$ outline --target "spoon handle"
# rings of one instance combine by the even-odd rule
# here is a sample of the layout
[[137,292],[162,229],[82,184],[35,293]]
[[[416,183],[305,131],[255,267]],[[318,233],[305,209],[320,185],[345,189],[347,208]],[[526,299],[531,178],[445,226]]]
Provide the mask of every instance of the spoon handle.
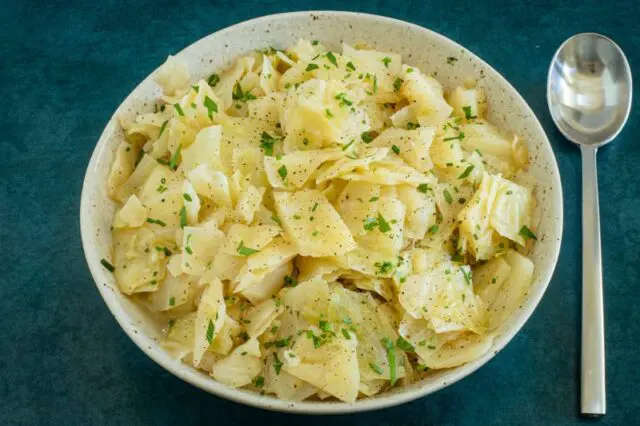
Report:
[[606,413],[605,375],[605,355],[602,270],[598,189],[596,157],[597,148],[583,145],[581,149],[582,153],[582,199],[583,211],[582,215],[583,253],[582,281],[583,279],[582,298],[581,385],[581,411],[583,415],[600,416]]

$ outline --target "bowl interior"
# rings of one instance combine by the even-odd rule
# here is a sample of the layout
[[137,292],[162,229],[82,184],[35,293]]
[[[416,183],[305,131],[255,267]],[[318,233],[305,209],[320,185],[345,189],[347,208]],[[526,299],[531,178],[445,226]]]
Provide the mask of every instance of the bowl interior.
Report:
[[113,277],[100,264],[101,258],[108,258],[111,241],[110,228],[116,205],[106,196],[105,183],[116,148],[123,135],[116,121],[116,115],[131,118],[141,112],[150,112],[161,91],[149,75],[125,100],[108,123],[96,147],[89,164],[84,182],[81,205],[81,229],[84,249],[91,272],[107,305],[124,330],[145,353],[173,374],[205,390],[238,402],[269,409],[310,413],[351,412],[382,408],[408,401],[437,390],[470,374],[494,356],[524,324],[540,300],[551,278],[558,256],[562,231],[562,196],[558,169],[550,144],[533,112],[512,86],[492,68],[463,47],[436,33],[406,22],[372,15],[341,12],[300,12],[263,17],[242,23],[205,37],[176,55],[187,63],[194,80],[208,76],[245,52],[270,46],[284,48],[294,43],[300,38],[320,40],[330,48],[338,50],[342,43],[364,43],[372,48],[402,54],[403,61],[433,75],[449,90],[472,77],[487,91],[489,104],[488,119],[501,128],[515,133],[524,139],[528,145],[532,165],[530,170],[538,184],[537,196],[540,221],[538,240],[530,256],[536,266],[532,288],[521,308],[499,329],[491,351],[478,360],[453,369],[440,371],[426,379],[410,386],[350,404],[335,402],[288,402],[246,391],[229,388],[215,381],[205,374],[169,357],[158,345],[161,329],[152,316],[120,294]]

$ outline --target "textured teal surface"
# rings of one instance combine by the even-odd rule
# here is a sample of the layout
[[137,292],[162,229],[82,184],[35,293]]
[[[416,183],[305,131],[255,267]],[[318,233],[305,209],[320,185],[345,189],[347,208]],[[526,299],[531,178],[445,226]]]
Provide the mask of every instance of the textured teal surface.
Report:
[[[554,128],[546,108],[545,83],[548,64],[557,46],[570,35],[583,31],[599,31],[615,39],[627,53],[633,70],[640,68],[640,28],[637,1],[587,1],[519,2],[507,7],[499,1],[320,1],[184,2],[162,0],[130,2],[111,0],[89,2],[52,0],[44,2],[4,1],[0,10],[0,160],[0,313],[0,424],[48,424],[61,425],[110,424],[284,424],[384,425],[469,424],[570,424],[578,421],[581,248],[580,225],[580,152],[564,140]],[[427,27],[463,44],[491,64],[517,88],[538,115],[554,147],[562,175],[565,204],[565,224],[563,246],[555,276],[541,304],[525,327],[498,356],[470,377],[438,393],[402,406],[373,413],[325,418],[292,416],[249,408],[209,395],[171,376],[142,353],[121,330],[102,301],[90,277],[81,249],[78,213],[81,185],[88,159],[105,123],[124,97],[167,56],[211,32],[259,15],[303,9],[347,9],[392,16]],[[640,117],[632,111],[627,127],[612,146],[601,151],[599,158],[606,314],[609,413],[600,424],[638,424],[640,381],[638,341],[640,332],[640,159]]]

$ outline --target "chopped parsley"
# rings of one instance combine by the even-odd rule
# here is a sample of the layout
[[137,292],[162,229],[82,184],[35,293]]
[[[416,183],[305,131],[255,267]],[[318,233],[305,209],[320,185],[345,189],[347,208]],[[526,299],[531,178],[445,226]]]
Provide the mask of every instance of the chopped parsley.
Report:
[[526,226],[522,226],[519,232],[519,235],[523,236],[525,239],[526,240],[530,239],[537,240],[537,238],[535,234]]
[[220,80],[220,79],[219,75],[214,73],[208,78],[207,82],[211,87],[215,87]]
[[386,337],[381,340],[381,342],[387,351],[387,356],[389,365],[390,379],[390,383],[392,387],[397,381],[396,360],[396,352],[394,346],[393,341],[387,337]]
[[199,86],[195,85],[193,85],[192,88],[195,92],[196,93],[200,92],[199,91]]
[[346,93],[343,92],[336,94],[334,98],[339,101],[340,106],[350,106],[354,103],[347,98],[346,97]]
[[348,144],[343,145],[341,149],[343,150],[341,151],[346,151],[355,141],[353,138]]
[[313,63],[309,63],[305,70],[307,72],[309,72],[319,68],[319,66],[317,64]]
[[183,197],[186,201],[191,202],[193,201],[191,196],[187,193],[183,193]]
[[183,228],[186,226],[187,226],[187,216],[186,207],[183,206],[180,211],[179,216],[180,214],[180,227]]
[[284,286],[287,287],[296,287],[298,283],[297,280],[292,277],[288,275],[287,274],[284,278]]
[[354,64],[350,61],[346,64],[346,66],[347,70],[352,71],[352,72],[357,70]]
[[411,343],[410,343],[401,336],[397,338],[396,345],[399,349],[400,349],[406,352],[413,352],[416,350],[415,349]]
[[457,136],[453,137],[448,137],[443,139],[443,141],[460,140],[462,140],[465,136],[464,132],[460,132]]
[[288,173],[287,169],[285,165],[283,165],[278,169],[278,173],[279,175],[283,180],[286,179]]
[[276,374],[279,375],[282,368],[283,364],[278,357],[277,353],[275,352],[273,353],[274,359],[274,364],[273,364]]
[[439,229],[439,225],[435,224],[431,226],[428,231],[431,234],[435,234]]
[[[167,126],[168,122],[168,120],[167,120],[163,122],[160,128],[160,132],[159,133],[158,138],[162,135]],[[142,150],[141,151],[142,153]]]
[[458,179],[464,179],[468,177],[471,173],[473,170],[475,166],[473,165],[469,165],[459,177],[458,175]]
[[169,304],[170,306],[174,306],[175,304],[175,296],[174,298],[173,296],[169,298]]
[[109,272],[113,272],[115,271],[115,267],[109,262],[105,259],[103,257],[100,262]]
[[447,203],[450,204],[453,202],[453,199],[451,195],[447,189],[446,188],[443,192],[443,195]]
[[213,322],[210,318],[208,325],[206,333],[206,337],[209,344],[211,344],[212,343],[215,331],[215,327]]
[[213,117],[213,113],[217,113],[218,112],[218,108],[217,103],[207,96],[205,96],[205,99],[203,103],[204,105],[207,109],[208,113],[208,116],[212,121]]
[[393,144],[395,145],[392,145],[392,150],[395,154],[399,155],[400,153],[400,149],[397,145]]
[[381,367],[374,363],[369,363],[369,367],[375,372],[380,375],[382,375],[384,371],[383,370]]
[[379,212],[378,217],[379,230],[384,233],[390,231],[391,229],[390,225],[389,224],[381,214]]
[[373,140],[375,136],[373,132],[365,132],[361,133],[361,139],[366,143],[371,143]]
[[378,269],[377,273],[380,274],[385,274],[391,271],[393,267],[393,263],[388,261],[383,261],[385,262],[377,262],[373,265]]
[[173,105],[175,109],[178,114],[178,115],[183,116],[185,115],[183,110],[179,103],[178,103],[173,104]]
[[333,118],[333,115],[331,111],[327,108],[326,110],[325,108],[325,113],[328,119],[329,117],[329,119]]
[[266,156],[273,156],[273,149],[274,145],[277,140],[277,139],[273,137],[269,134],[266,132],[262,132],[261,137],[260,145],[261,147],[264,151]]
[[397,93],[399,91],[403,82],[403,80],[399,78],[396,78],[393,84],[394,89]]
[[255,100],[256,98],[254,95],[249,92],[243,92],[241,85],[237,82],[234,87],[234,89],[232,93],[232,99],[235,100],[243,101],[245,102],[249,100]]
[[351,340],[351,336],[348,331],[344,328],[342,328],[341,331],[346,340]]
[[181,145],[178,145],[178,147],[174,153],[171,157],[169,162],[169,166],[174,172],[177,168],[177,164],[179,160],[180,156],[181,149]]
[[465,114],[465,118],[468,120],[474,119],[478,117],[472,115],[471,108],[470,106],[463,106],[462,108]]
[[252,248],[246,247],[245,248],[243,241],[241,241],[237,249],[237,251],[240,255],[245,256],[249,256],[251,255],[259,252],[260,251]]
[[407,130],[413,130],[420,127],[420,125],[415,123],[409,122],[408,122],[406,126]]
[[387,69],[389,65],[389,64],[392,60],[392,59],[388,57],[384,57],[382,60],[382,61],[384,64]]
[[166,226],[166,223],[161,220],[158,219],[148,218],[146,220],[147,223],[155,224],[159,225],[163,227]]
[[313,40],[312,43],[313,46],[317,46],[319,43],[319,41],[317,40]]
[[327,60],[328,59],[336,68],[338,67],[337,60],[334,54],[330,51],[326,53]]
[[417,190],[422,193],[426,193],[431,189],[428,184],[424,183],[418,185]]
[[265,380],[263,376],[257,376],[254,382],[254,386],[257,388],[261,388],[264,386],[265,382]]

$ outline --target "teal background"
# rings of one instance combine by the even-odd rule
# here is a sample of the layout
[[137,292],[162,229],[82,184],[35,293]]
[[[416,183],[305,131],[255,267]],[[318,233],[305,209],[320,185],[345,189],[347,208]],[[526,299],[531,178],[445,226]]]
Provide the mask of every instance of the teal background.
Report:
[[[633,71],[640,66],[639,1],[587,1],[519,2],[507,5],[497,0],[343,1],[189,1],[163,0],[128,2],[117,0],[82,2],[77,0],[3,1],[0,8],[0,343],[0,425],[27,424],[78,425],[97,424],[276,424],[339,425],[568,424],[579,422],[579,348],[581,263],[579,151],[560,136],[548,115],[545,97],[546,72],[552,55],[561,42],[574,33],[596,30],[615,39],[627,53]],[[490,63],[518,89],[539,117],[555,150],[562,176],[565,207],[565,224],[560,262],[544,299],[525,327],[499,355],[470,377],[438,393],[398,407],[377,412],[328,418],[286,415],[249,408],[212,396],[176,379],[144,355],[121,330],[101,300],[86,266],[80,242],[79,204],[82,181],[91,152],[106,122],[124,97],[168,55],[221,28],[260,15],[304,9],[345,9],[393,16],[430,28],[464,45]],[[608,414],[600,424],[638,424],[639,398],[640,264],[640,118],[633,110],[626,128],[613,145],[600,151],[599,164],[606,310]]]

